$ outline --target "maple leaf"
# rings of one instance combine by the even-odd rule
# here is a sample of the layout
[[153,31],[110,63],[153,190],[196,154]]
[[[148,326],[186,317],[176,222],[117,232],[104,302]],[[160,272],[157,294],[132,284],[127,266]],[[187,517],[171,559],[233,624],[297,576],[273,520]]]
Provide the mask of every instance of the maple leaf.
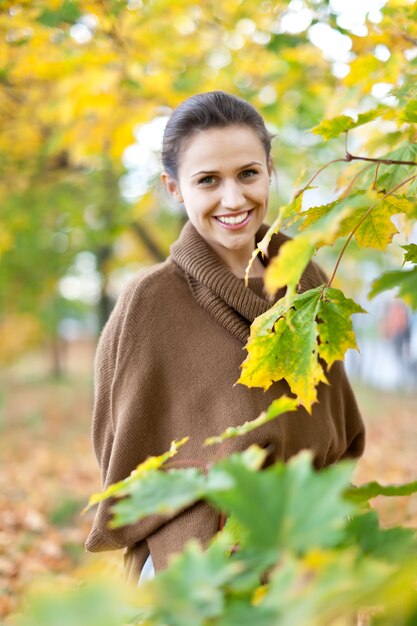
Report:
[[301,210],[302,194],[301,194],[290,203],[281,206],[278,212],[277,218],[272,223],[262,240],[258,242],[256,247],[252,254],[245,271],[245,285],[248,286],[248,282],[250,269],[260,251],[263,257],[268,256],[268,247],[273,235],[277,234],[282,225],[283,221],[295,212],[296,213]]
[[409,244],[407,245],[401,246],[405,251],[406,249],[406,254],[404,255],[404,259],[403,263],[408,262],[417,263],[417,244]]
[[286,301],[290,302],[305,268],[318,247],[334,243],[342,221],[353,209],[352,203],[345,203],[335,202],[325,206],[329,208],[310,221],[309,226],[302,234],[286,242],[280,247],[279,252],[270,262],[265,272],[264,281],[266,291],[273,296],[280,287],[287,286]]
[[237,382],[250,387],[261,387],[267,390],[273,382],[284,378],[299,401],[310,412],[312,404],[317,400],[317,385],[321,382],[328,382],[319,357],[330,367],[335,360],[342,359],[348,348],[357,349],[357,346],[350,318],[353,313],[365,312],[361,307],[337,289],[321,286],[295,296],[289,306],[281,299],[269,310],[255,320],[251,327],[251,334],[246,347],[248,355],[242,366],[242,374]]
[[170,450],[158,456],[152,456],[148,458],[134,469],[128,477],[111,485],[105,490],[103,492],[97,493],[91,495],[87,506],[83,511],[83,513],[89,508],[95,504],[116,495],[123,495],[131,484],[136,482],[140,478],[160,468],[164,463],[175,455],[180,447],[188,441],[189,437],[186,437],[182,439],[171,443]]
[[[324,205],[313,207],[299,214],[305,219],[299,230],[309,232],[310,228],[326,216],[337,210],[344,211],[344,215],[333,238],[348,236],[365,216],[368,210],[369,214],[357,229],[354,236],[359,246],[385,250],[398,230],[392,222],[391,217],[400,213],[412,215],[415,210],[415,200],[405,195],[387,196],[368,190],[359,190],[347,198],[340,201],[334,201]],[[374,205],[370,212],[369,209]]]
[[[384,189],[389,190],[397,185],[414,173],[413,165],[405,164],[399,164],[395,165],[381,164],[379,170],[378,183],[378,187]],[[410,162],[417,162],[417,144],[406,142],[393,151],[382,154],[380,158],[387,159]],[[414,197],[414,206],[415,204],[415,195]]]
[[351,116],[341,115],[328,120],[324,120],[318,125],[309,130],[314,133],[320,135],[325,139],[329,139],[337,137],[343,133],[372,121],[383,114],[388,107],[381,106],[359,115],[355,121]]
[[236,427],[228,427],[224,432],[217,436],[207,438],[205,441],[205,445],[210,445],[220,443],[226,439],[243,435],[252,431],[282,414],[296,409],[297,405],[297,401],[286,396],[282,396],[271,403],[267,410],[262,412],[257,418],[247,421],[243,424]]
[[376,279],[374,281],[371,286],[371,289],[368,295],[371,299],[383,291],[395,288],[398,288],[398,294],[413,310],[417,310],[417,267],[415,267],[411,270],[395,270],[384,273]]

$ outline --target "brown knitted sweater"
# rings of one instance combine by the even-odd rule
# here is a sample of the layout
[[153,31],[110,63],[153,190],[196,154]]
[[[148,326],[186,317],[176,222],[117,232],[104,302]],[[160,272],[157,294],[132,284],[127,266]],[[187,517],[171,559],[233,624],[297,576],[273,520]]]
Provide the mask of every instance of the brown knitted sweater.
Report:
[[[219,446],[202,446],[206,437],[221,433],[228,426],[234,426],[256,417],[276,398],[290,391],[284,380],[273,383],[267,391],[235,384],[240,375],[240,366],[246,356],[244,349],[252,321],[272,305],[263,297],[261,279],[250,279],[249,290],[224,264],[188,221],[165,261],[139,272],[122,293],[100,337],[95,358],[95,397],[93,413],[93,443],[101,470],[103,487],[127,477],[133,469],[150,455],[158,455],[169,449],[172,440],[190,436],[190,440],[178,452],[170,467],[201,466],[254,443],[272,449],[270,461],[288,458],[304,448],[312,449],[318,469],[346,457],[359,457],[364,450],[364,426],[341,361],[336,362],[327,374],[330,385],[320,384],[311,416],[302,408],[279,418],[242,437],[227,440]],[[153,515],[133,524],[112,530],[108,529],[109,501],[100,503],[86,546],[87,550],[95,552],[125,547],[125,564],[129,576],[136,580],[150,551],[156,571],[166,567],[169,555],[182,549],[189,538],[197,537],[205,547],[218,528],[219,514],[207,503],[199,502],[175,516]],[[300,290],[304,291],[323,283],[326,277],[316,264],[310,262],[300,281]],[[273,236],[268,249],[268,258],[273,257],[287,237],[281,233]],[[257,242],[265,235],[268,225],[262,224],[256,236]],[[284,295],[280,290],[274,300]]]

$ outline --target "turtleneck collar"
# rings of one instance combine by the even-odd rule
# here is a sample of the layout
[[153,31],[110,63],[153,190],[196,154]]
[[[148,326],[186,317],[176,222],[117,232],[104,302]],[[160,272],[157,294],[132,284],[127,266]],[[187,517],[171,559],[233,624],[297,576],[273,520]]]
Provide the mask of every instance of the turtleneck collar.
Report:
[[[173,260],[184,272],[191,290],[197,302],[213,317],[230,332],[236,336],[242,343],[246,343],[248,338],[250,325],[256,317],[267,311],[271,307],[272,303],[284,295],[286,289],[281,289],[270,302],[260,297],[245,286],[244,280],[233,274],[211,247],[201,236],[189,220],[187,221],[178,238],[170,247],[170,253]],[[264,264],[268,265],[270,259],[277,254],[280,245],[289,238],[279,233],[272,236],[268,249],[268,256],[263,259]],[[262,223],[255,236],[256,245],[264,237],[269,227]]]

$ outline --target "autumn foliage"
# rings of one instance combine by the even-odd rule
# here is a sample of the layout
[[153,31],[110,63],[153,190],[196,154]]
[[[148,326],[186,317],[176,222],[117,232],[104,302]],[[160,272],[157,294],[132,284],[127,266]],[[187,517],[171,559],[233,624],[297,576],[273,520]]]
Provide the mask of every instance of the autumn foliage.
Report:
[[[326,381],[325,368],[357,346],[350,315],[366,311],[343,292],[343,281],[337,280],[353,245],[359,258],[370,250],[397,260],[397,265],[382,273],[368,288],[368,297],[393,288],[413,309],[417,309],[417,245],[409,239],[417,219],[417,91],[416,87],[417,7],[406,0],[388,0],[377,19],[367,19],[365,35],[341,25],[340,15],[328,2],[223,2],[198,5],[189,2],[89,1],[3,2],[1,17],[0,165],[3,175],[0,190],[4,218],[0,224],[1,286],[4,302],[0,318],[0,338],[12,322],[23,330],[0,356],[4,360],[57,329],[68,304],[59,295],[59,284],[81,250],[93,251],[103,280],[102,297],[112,271],[127,260],[117,256],[117,242],[132,240],[146,262],[157,259],[178,231],[180,220],[174,220],[156,182],[150,178],[147,191],[131,202],[120,193],[125,149],[134,142],[134,128],[162,117],[189,94],[216,88],[238,93],[256,105],[276,132],[275,153],[279,178],[289,183],[275,193],[270,229],[254,254],[262,254],[272,233],[287,229],[293,236],[267,268],[265,286],[269,294],[286,285],[286,296],[253,323],[239,383],[266,388],[274,381],[285,377],[296,399],[281,398],[253,423],[213,435],[207,446],[241,434],[299,404],[311,410],[319,381]],[[411,626],[417,622],[415,532],[401,527],[383,529],[367,502],[372,497],[415,493],[416,482],[388,487],[373,483],[354,490],[350,485],[352,466],[346,462],[316,474],[307,453],[261,471],[262,451],[255,447],[216,464],[205,476],[196,469],[164,471],[163,464],[184,442],[177,442],[165,456],[149,460],[109,493],[94,495],[91,504],[110,495],[119,495],[114,524],[124,524],[154,512],[174,511],[203,497],[231,517],[205,553],[194,543],[164,572],[126,599],[107,594],[107,583],[86,583],[60,596],[70,623],[109,626],[128,622],[152,626],[244,625],[346,625],[365,607],[367,624]],[[342,62],[329,59],[314,42],[313,28],[319,26],[350,40],[351,53]],[[298,294],[299,279],[311,257],[330,250],[327,275],[319,288]],[[50,626],[54,623],[54,595],[40,593],[17,624]],[[284,25],[298,9],[308,17],[305,27],[293,32]],[[309,195],[318,185],[328,200],[315,207]]]

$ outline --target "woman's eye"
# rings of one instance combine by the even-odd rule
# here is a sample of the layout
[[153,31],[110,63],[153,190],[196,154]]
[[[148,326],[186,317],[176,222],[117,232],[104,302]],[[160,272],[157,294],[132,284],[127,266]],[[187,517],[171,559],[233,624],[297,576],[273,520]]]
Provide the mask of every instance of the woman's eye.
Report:
[[199,184],[206,185],[212,184],[214,181],[214,177],[212,176],[205,176],[205,177],[199,180]]
[[257,174],[258,173],[256,170],[252,169],[248,169],[241,172],[241,176],[244,178],[249,178]]

